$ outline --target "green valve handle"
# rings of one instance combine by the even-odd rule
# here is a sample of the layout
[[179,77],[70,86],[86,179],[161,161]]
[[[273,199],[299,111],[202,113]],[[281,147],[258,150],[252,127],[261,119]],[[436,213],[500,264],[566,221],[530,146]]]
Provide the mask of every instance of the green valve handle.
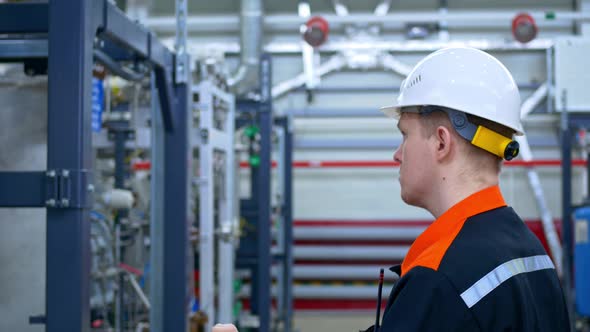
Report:
[[259,128],[257,126],[251,125],[246,128],[244,132],[246,136],[250,138],[254,138],[259,132]]
[[236,279],[235,281],[234,279],[234,292],[236,293],[240,291],[242,287],[242,281],[240,279]]
[[555,12],[546,12],[545,15],[545,19],[549,20],[553,20],[557,17],[556,16]]
[[260,157],[258,155],[254,155],[249,158],[249,160],[250,166],[254,167],[258,167],[260,164]]

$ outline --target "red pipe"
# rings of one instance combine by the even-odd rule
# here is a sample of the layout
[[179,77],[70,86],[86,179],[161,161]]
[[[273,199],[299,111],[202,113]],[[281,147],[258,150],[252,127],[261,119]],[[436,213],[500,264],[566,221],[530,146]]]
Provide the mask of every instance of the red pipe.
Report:
[[[390,168],[399,167],[400,164],[394,161],[293,161],[293,168]],[[527,161],[521,160],[516,160],[504,162],[505,167],[544,167],[561,166],[562,162],[558,159],[544,159],[540,160]],[[137,162],[132,165],[133,170],[149,170],[151,166],[150,161],[143,161],[141,162]],[[581,167],[586,165],[586,161],[582,159],[576,159],[571,161],[573,166]],[[248,168],[250,163],[241,161],[240,166],[242,168]],[[272,163],[272,167],[276,167],[278,162],[274,161]]]
[[132,168],[132,169],[136,171],[145,170],[150,170],[151,168],[151,162],[149,161],[140,161],[142,162],[137,162],[133,163]]
[[126,264],[120,262],[119,267],[120,268],[138,276],[142,276],[143,274],[144,273],[140,270],[136,268]]

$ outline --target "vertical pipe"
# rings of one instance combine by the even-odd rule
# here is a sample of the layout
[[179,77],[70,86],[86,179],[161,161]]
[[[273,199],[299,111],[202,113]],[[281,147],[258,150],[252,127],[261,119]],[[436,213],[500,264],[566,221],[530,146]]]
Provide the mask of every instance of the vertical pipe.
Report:
[[164,265],[164,216],[163,212],[164,208],[163,204],[164,200],[164,127],[159,104],[158,94],[155,83],[155,75],[152,73],[151,82],[151,168],[150,173],[151,178],[150,209],[150,241],[151,245],[150,252],[150,271],[149,269],[150,292],[149,296],[151,305],[150,316],[150,326],[152,331],[164,331],[164,308],[163,295],[164,281],[163,277]]
[[553,72],[554,68],[553,52],[553,48],[549,47],[546,51],[546,62],[547,82],[546,80],[547,88],[547,95],[546,104],[548,113],[554,113],[554,80],[553,78],[554,74]]
[[[252,83],[254,83],[258,68],[259,60],[262,48],[263,20],[263,4],[262,0],[241,0],[240,23],[240,44],[241,48],[240,57],[240,64],[237,70],[228,80],[229,87],[239,87],[238,93],[248,92],[252,87]],[[243,86],[238,86],[242,83]]]
[[[127,132],[122,129],[123,125],[119,122],[113,130],[114,138],[115,170],[115,174],[114,178],[115,182],[115,188],[122,189],[124,188],[125,175],[125,144]],[[120,273],[118,276],[118,287],[116,305],[115,326],[121,331],[125,330],[124,323],[125,286],[126,284],[124,273]],[[124,216],[125,210],[119,210],[115,219],[116,235],[116,241],[117,259],[116,263],[120,263],[124,261],[125,253],[125,248],[120,245],[122,242],[120,237],[124,230],[121,220]]]
[[[72,1],[53,1],[49,2],[48,61],[48,111],[47,170],[66,170],[77,172],[92,170],[91,121],[92,50],[95,33],[93,23],[92,2],[88,0]],[[47,208],[46,256],[46,332],[68,331],[90,331],[90,295],[89,291],[91,254],[90,249],[90,230],[89,207],[92,203],[89,193],[90,188],[72,188],[72,192],[79,192],[83,201],[89,198],[89,203],[83,207]],[[62,19],[65,12],[71,14],[67,20]],[[88,173],[89,182],[93,177]]]
[[235,184],[235,165],[234,148],[235,104],[232,96],[226,100],[228,106],[228,112],[223,129],[227,136],[225,151],[225,163],[224,167],[225,173],[224,192],[220,199],[220,216],[221,228],[228,237],[219,241],[219,266],[218,270],[219,290],[219,298],[218,321],[224,323],[230,323],[234,321],[233,313],[234,293],[233,291],[235,251],[233,233],[235,214],[234,200]]
[[208,322],[206,328],[206,332],[210,332],[212,328],[213,320],[215,320],[214,287],[214,185],[213,156],[213,148],[211,143],[208,138],[211,129],[214,128],[213,117],[213,103],[210,86],[208,80],[199,84],[199,105],[201,105],[200,113],[199,126],[202,138],[199,151],[200,175],[201,179],[199,189],[199,214],[199,291],[200,297],[199,301],[201,310],[204,311],[208,318]]

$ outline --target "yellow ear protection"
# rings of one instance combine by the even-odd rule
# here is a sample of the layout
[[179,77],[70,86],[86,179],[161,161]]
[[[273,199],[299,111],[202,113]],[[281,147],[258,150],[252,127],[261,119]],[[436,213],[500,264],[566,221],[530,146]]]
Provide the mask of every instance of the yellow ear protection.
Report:
[[519,144],[515,141],[483,126],[474,124],[469,121],[465,113],[455,110],[447,108],[426,106],[421,113],[429,113],[437,109],[445,111],[448,115],[455,130],[464,138],[472,144],[508,161],[511,160],[517,156],[519,152]]

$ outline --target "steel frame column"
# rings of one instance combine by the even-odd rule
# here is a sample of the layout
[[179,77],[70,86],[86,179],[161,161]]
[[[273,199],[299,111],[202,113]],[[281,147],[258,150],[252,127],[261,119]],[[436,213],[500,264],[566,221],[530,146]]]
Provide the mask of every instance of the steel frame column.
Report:
[[271,295],[270,285],[272,284],[271,275],[271,217],[271,156],[272,118],[271,73],[271,60],[269,54],[265,54],[261,57],[260,72],[260,102],[257,114],[261,137],[260,148],[260,165],[252,170],[252,196],[257,203],[258,217],[256,226],[257,232],[257,262],[256,267],[253,271],[253,281],[252,294],[256,295],[252,304],[252,312],[259,317],[259,331],[266,332],[270,331]]
[[271,154],[272,130],[273,120],[272,116],[271,75],[271,63],[269,54],[263,54],[260,61],[260,97],[259,101],[247,100],[241,100],[237,102],[237,110],[247,116],[237,119],[237,126],[254,124],[258,126],[260,136],[258,153],[260,161],[258,166],[250,166],[251,178],[250,198],[240,201],[240,212],[249,224],[248,229],[253,231],[246,231],[238,249],[237,266],[251,269],[251,285],[250,300],[252,317],[245,323],[250,327],[258,327],[257,331],[266,332],[270,331],[271,293],[271,244]]
[[165,331],[164,326],[164,309],[165,307],[164,296],[164,230],[166,225],[164,217],[164,200],[165,196],[164,189],[165,178],[164,169],[165,160],[164,153],[164,135],[165,131],[155,81],[155,74],[152,72],[151,79],[151,128],[151,168],[150,172],[151,176],[150,213],[150,241],[151,245],[150,252],[150,270],[149,274],[150,284],[150,292],[149,296],[151,305],[150,316],[150,329],[153,331]]
[[[48,171],[54,170],[87,171],[92,170],[91,137],[91,86],[93,41],[95,34],[92,16],[92,2],[88,0],[80,0],[71,2],[50,1],[49,8],[48,111],[48,143],[47,166]],[[77,208],[47,208],[46,315],[46,332],[74,331],[90,331],[89,289],[90,277],[90,223],[88,206]],[[83,195],[88,193],[87,188],[75,188]],[[62,19],[67,14],[69,19]]]
[[284,153],[283,169],[284,177],[283,181],[284,199],[283,211],[284,233],[283,274],[283,308],[280,308],[284,317],[284,332],[290,332],[292,328],[293,302],[293,267],[294,263],[293,254],[293,229],[292,206],[292,182],[293,170],[292,166],[293,144],[293,134],[290,119],[286,117],[281,121],[284,121],[283,126],[285,128],[284,145],[283,149]]
[[563,254],[563,276],[562,281],[568,309],[570,317],[570,324],[573,329],[574,315],[575,310],[573,305],[572,272],[573,255],[572,236],[572,224],[571,177],[571,135],[569,127],[567,112],[562,110],[561,119],[562,168],[562,232]]
[[176,46],[177,53],[172,66],[164,68],[166,73],[175,73],[173,89],[169,90],[169,86],[159,86],[161,94],[166,91],[172,92],[172,103],[174,107],[171,116],[173,127],[168,126],[164,136],[164,223],[163,250],[163,309],[163,331],[187,331],[189,306],[192,297],[189,293],[192,276],[192,269],[187,268],[192,264],[188,230],[193,221],[190,205],[192,180],[192,145],[190,139],[190,131],[192,127],[191,88],[191,78],[185,64],[189,64],[189,56],[186,52],[186,29],[183,25],[186,18],[187,4],[185,0],[176,0],[176,15],[177,19]]
[[164,306],[163,311],[164,331],[187,331],[188,308],[187,280],[189,271],[187,270],[188,248],[188,226],[191,221],[189,210],[189,202],[191,181],[190,177],[192,153],[189,140],[189,126],[193,123],[189,105],[190,87],[189,82],[177,84],[174,90],[176,99],[174,105],[175,116],[178,120],[173,131],[167,130],[164,135],[164,218],[165,222],[164,231],[164,258],[163,285]]

